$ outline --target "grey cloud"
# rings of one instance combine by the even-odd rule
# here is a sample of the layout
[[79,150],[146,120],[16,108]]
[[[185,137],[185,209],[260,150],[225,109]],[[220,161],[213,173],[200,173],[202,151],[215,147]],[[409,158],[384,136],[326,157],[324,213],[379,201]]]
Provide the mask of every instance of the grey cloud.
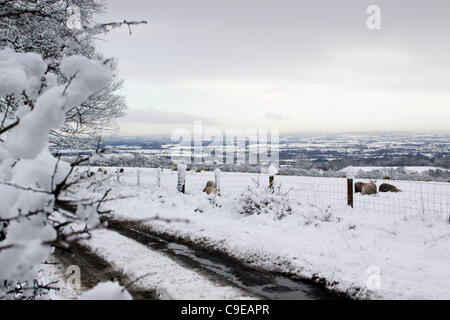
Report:
[[[375,1],[361,0],[313,0],[253,1],[167,0],[163,1],[121,0],[109,0],[109,13],[103,20],[148,19],[150,24],[136,27],[131,38],[126,31],[113,33],[107,37],[108,43],[99,42],[99,46],[113,55],[124,56],[120,61],[122,69],[137,77],[157,78],[198,77],[219,77],[223,76],[252,77],[307,78],[306,70],[328,61],[333,52],[353,46],[360,47],[369,52],[375,48],[388,48],[395,51],[414,52],[416,65],[438,64],[449,69],[450,44],[448,40],[450,1],[446,0],[379,0]],[[381,7],[382,31],[369,31],[366,27],[366,7],[374,3]],[[409,72],[414,72],[413,65]]]
[[[346,110],[355,120],[358,116],[358,105],[374,102],[374,97],[384,96],[382,107],[389,111],[390,117],[405,125],[414,125],[403,118],[403,112],[413,103],[420,126],[420,115],[427,116],[430,128],[448,114],[444,112],[450,90],[450,42],[448,38],[450,27],[450,0],[241,0],[215,1],[207,0],[107,0],[108,12],[98,21],[149,20],[149,25],[135,26],[131,37],[126,28],[115,30],[98,43],[98,49],[107,56],[119,57],[120,76],[131,82],[153,84],[165,90],[155,105],[170,105],[182,112],[177,115],[154,112],[153,122],[184,123],[202,119],[193,115],[182,116],[190,109],[202,116],[201,108],[228,125],[256,121],[263,119],[284,120],[283,114],[272,113],[243,119],[239,105],[248,106],[254,114],[262,104],[266,104],[263,109],[289,115],[286,121],[281,124],[308,117],[313,124],[317,112],[324,111],[315,125],[333,124],[336,117],[334,110]],[[366,28],[367,7],[374,4],[381,8],[381,30],[371,31]],[[385,127],[385,120],[360,116],[358,121],[362,126]],[[187,89],[179,84],[191,81],[214,84],[197,90]],[[244,84],[242,90],[228,91],[223,82],[240,83]],[[136,121],[145,122],[143,115],[131,116]],[[245,91],[245,85],[253,81],[257,84]],[[290,110],[289,105],[300,105],[305,107]],[[423,111],[419,110],[417,101],[424,105]],[[150,102],[155,92],[148,92]],[[267,87],[257,83],[270,83]],[[126,95],[133,96],[132,89]]]
[[168,125],[173,124],[191,124],[195,121],[200,121],[206,125],[214,125],[218,123],[214,119],[210,119],[206,117],[180,112],[176,112],[159,110],[154,108],[149,107],[145,109],[129,109],[126,115],[121,122],[124,123],[134,123],[157,124],[164,124]]

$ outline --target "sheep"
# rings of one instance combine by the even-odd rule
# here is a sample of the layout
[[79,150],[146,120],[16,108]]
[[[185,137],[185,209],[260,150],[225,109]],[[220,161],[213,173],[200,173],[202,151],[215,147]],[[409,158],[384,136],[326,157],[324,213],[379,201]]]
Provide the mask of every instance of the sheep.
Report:
[[382,183],[379,188],[379,192],[400,192],[402,191],[393,185],[385,183]]
[[356,182],[354,187],[355,189],[355,193],[361,193],[362,189],[367,183],[361,182]]
[[215,182],[213,181],[208,181],[205,188],[204,188],[202,192],[204,192],[209,195],[210,194],[212,193],[215,194],[217,193],[217,186]]
[[361,193],[363,194],[361,195],[369,195],[376,194],[377,192],[377,190],[376,181],[370,181],[370,183],[365,184],[362,189]]

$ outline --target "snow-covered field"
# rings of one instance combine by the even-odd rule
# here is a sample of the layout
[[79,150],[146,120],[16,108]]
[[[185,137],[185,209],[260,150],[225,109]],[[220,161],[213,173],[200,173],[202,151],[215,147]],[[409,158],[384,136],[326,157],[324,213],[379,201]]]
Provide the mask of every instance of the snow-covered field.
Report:
[[[440,212],[425,211],[419,206],[393,213],[380,207],[368,210],[333,204],[333,198],[322,194],[316,195],[317,205],[291,195],[290,202],[293,210],[292,214],[281,220],[276,220],[272,214],[245,216],[238,213],[240,203],[236,196],[247,188],[247,182],[256,176],[248,174],[222,173],[222,183],[232,182],[233,188],[224,189],[222,197],[212,200],[200,192],[207,180],[213,180],[214,173],[188,173],[187,178],[187,194],[176,193],[176,172],[163,172],[160,188],[156,187],[155,176],[152,169],[141,169],[141,186],[136,186],[136,171],[131,168],[126,168],[118,183],[115,174],[111,174],[110,179],[90,188],[89,192],[98,192],[112,187],[111,195],[129,195],[135,198],[114,201],[108,204],[116,216],[126,219],[145,219],[156,215],[171,219],[179,218],[189,219],[190,223],[176,222],[148,221],[144,223],[158,232],[165,232],[225,252],[250,264],[270,270],[287,272],[307,278],[324,278],[332,289],[348,293],[359,298],[381,299],[450,299],[450,225],[443,215],[448,209],[449,190],[446,184],[429,184],[441,192],[439,200],[446,209]],[[368,201],[383,202],[384,198],[380,196],[360,196]],[[388,196],[404,196],[416,182],[407,185],[405,181],[403,193]],[[341,183],[345,187],[346,179],[337,179],[335,183]],[[95,174],[98,180],[103,179],[106,175]],[[395,200],[401,210],[401,200]],[[423,192],[423,197],[432,195],[427,192]],[[286,180],[294,177],[279,177]]]

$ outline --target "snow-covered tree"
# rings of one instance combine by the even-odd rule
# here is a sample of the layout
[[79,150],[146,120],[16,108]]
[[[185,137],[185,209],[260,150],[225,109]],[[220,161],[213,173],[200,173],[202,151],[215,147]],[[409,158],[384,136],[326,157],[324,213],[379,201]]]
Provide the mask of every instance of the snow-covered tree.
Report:
[[[69,81],[60,70],[60,63],[65,56],[80,55],[93,59],[99,60],[103,57],[96,52],[93,41],[93,37],[121,24],[116,23],[99,25],[93,22],[93,14],[104,11],[104,6],[102,2],[91,0],[0,0],[0,47],[8,47],[18,52],[34,52],[40,54],[47,65],[46,73],[55,73],[58,84],[67,84]],[[122,115],[126,106],[124,98],[116,93],[123,83],[118,77],[115,63],[112,63],[114,72],[111,80],[98,91],[89,96],[83,103],[66,110],[66,121],[62,127],[50,131],[50,141],[52,145],[62,146],[70,146],[81,143],[92,142],[94,137],[105,134],[114,130],[115,120]],[[8,118],[13,118],[22,97],[12,95],[0,98],[0,115],[7,114]],[[79,22],[79,26],[73,23],[74,11]]]
[[59,71],[70,80],[67,84],[58,84],[56,74],[47,72],[48,65],[39,54],[31,53],[17,53],[10,49],[2,49],[0,53],[0,97],[6,97],[11,95],[24,98],[19,100],[14,120],[2,118],[3,127],[0,131],[0,221],[7,228],[2,228],[3,239],[0,243],[0,298],[16,297],[14,298],[38,297],[40,289],[49,289],[44,285],[36,282],[37,267],[48,255],[54,246],[62,246],[82,235],[98,225],[98,205],[80,204],[76,215],[58,211],[55,207],[64,195],[78,180],[72,177],[75,166],[86,159],[80,159],[71,164],[60,161],[51,155],[48,146],[48,132],[63,125],[67,109],[80,104],[94,92],[100,89],[111,80],[111,72],[107,63],[93,61],[81,56],[73,56],[62,59]]
[[95,145],[98,141],[98,137],[110,135],[117,133],[118,127],[116,120],[123,115],[126,108],[125,97],[114,93],[121,88],[124,81],[118,78],[117,65],[116,61],[111,58],[110,63],[112,67],[113,77],[106,87],[102,88],[93,94],[84,102],[79,106],[77,106],[66,112],[66,118],[63,127],[50,132],[50,146],[77,148]]

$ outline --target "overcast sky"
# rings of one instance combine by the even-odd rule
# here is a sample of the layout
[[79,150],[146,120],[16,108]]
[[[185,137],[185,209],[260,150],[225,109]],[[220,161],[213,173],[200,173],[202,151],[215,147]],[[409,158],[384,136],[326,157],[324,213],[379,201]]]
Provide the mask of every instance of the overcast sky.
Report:
[[[282,131],[348,131],[393,130],[450,131],[450,0],[370,0],[307,0],[272,0],[106,0],[108,14],[98,17],[99,21],[136,20],[146,19],[150,24],[134,27],[131,37],[127,28],[115,30],[98,42],[98,47],[105,55],[118,57],[121,77],[125,79],[125,86],[121,93],[125,95],[129,106],[128,115],[120,121],[122,135],[171,133],[175,128],[192,128],[193,121],[200,120],[207,126],[219,128],[276,128]],[[366,25],[368,15],[365,10],[371,3],[381,8],[381,30],[369,30]]]

